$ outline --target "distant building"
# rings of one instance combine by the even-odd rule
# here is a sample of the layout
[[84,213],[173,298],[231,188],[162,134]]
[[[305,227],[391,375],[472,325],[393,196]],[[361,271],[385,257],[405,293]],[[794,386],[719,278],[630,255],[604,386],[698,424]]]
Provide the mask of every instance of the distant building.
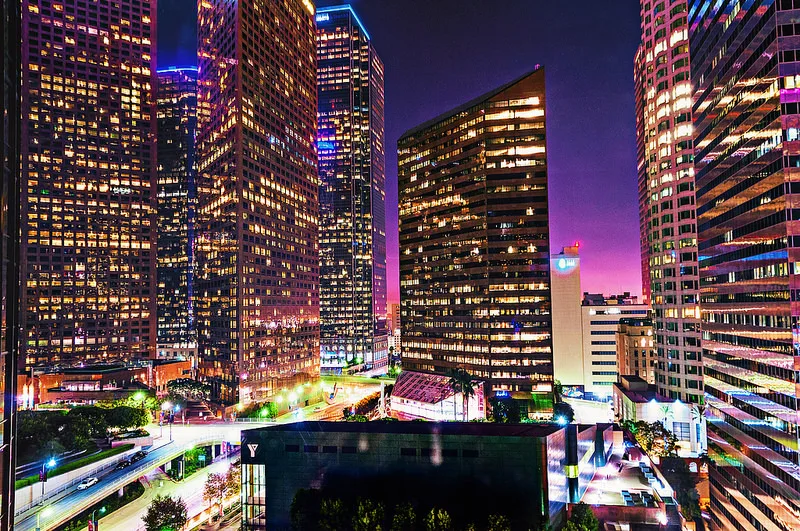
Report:
[[550,259],[553,339],[553,356],[554,378],[566,387],[584,385],[581,298],[579,249],[577,245],[563,248],[561,253],[552,255]]
[[619,375],[637,375],[650,384],[655,384],[655,369],[657,362],[657,352],[654,347],[653,332],[653,324],[651,319],[633,318],[624,318],[619,321],[616,335],[617,363]]
[[319,163],[319,247],[320,261],[319,284],[321,371],[340,374],[347,365],[362,364],[368,368],[384,367],[388,364],[385,203],[384,67],[365,28],[350,5],[319,8],[316,15],[318,122],[317,144]]
[[158,194],[157,276],[158,280],[157,339],[156,357],[160,359],[170,357],[178,351],[193,350],[196,356],[196,333],[194,319],[193,285],[194,281],[194,229],[196,202],[194,146],[197,104],[197,68],[172,68],[158,69],[157,106],[158,136]]
[[486,407],[483,382],[476,382],[474,394],[467,402],[465,410],[464,394],[454,392],[449,382],[450,378],[446,376],[406,371],[402,371],[398,377],[391,394],[391,408],[393,417],[403,420],[423,419],[438,421],[486,419]]
[[398,328],[389,334],[388,338],[389,352],[391,357],[398,358],[401,354],[402,350],[401,345],[401,340],[400,329]]
[[[392,498],[401,501],[407,494],[418,495],[428,491],[444,496],[460,488],[466,488],[483,499],[497,495],[520,502],[508,503],[508,511],[517,510],[533,529],[545,523],[557,528],[563,522],[569,497],[568,470],[578,469],[578,461],[570,459],[567,449],[567,429],[556,425],[431,422],[374,422],[365,423],[333,422],[303,422],[242,431],[242,530],[249,531],[289,528],[290,508],[297,490],[310,488],[338,490],[344,483],[348,489],[367,489],[375,481],[383,485],[392,484]],[[595,438],[593,430],[588,437],[589,444],[583,452],[604,454],[603,444],[598,453],[594,447]],[[591,478],[595,462],[601,465],[605,462],[588,455],[586,461],[592,468],[583,475]]]
[[707,448],[705,424],[702,420],[702,410],[696,405],[665,397],[657,392],[657,388],[640,377],[631,375],[621,375],[618,383],[613,384],[613,403],[616,422],[630,421],[661,422],[678,437],[681,455],[696,456]]
[[400,272],[404,368],[416,371],[443,374],[460,367],[486,383],[487,396],[500,392],[520,399],[547,402],[552,390],[553,377],[550,278],[549,220],[547,179],[544,69],[537,66],[533,71],[405,132],[398,141],[400,244]]
[[401,322],[400,303],[392,303],[388,305],[388,313],[389,329],[391,333],[401,328]]
[[601,294],[585,293],[581,308],[582,318],[584,397],[593,399],[606,400],[611,398],[613,384],[617,382],[618,377],[616,335],[620,320],[627,318],[646,318],[650,312],[647,305],[638,303],[638,298],[627,293],[620,295],[605,296]]

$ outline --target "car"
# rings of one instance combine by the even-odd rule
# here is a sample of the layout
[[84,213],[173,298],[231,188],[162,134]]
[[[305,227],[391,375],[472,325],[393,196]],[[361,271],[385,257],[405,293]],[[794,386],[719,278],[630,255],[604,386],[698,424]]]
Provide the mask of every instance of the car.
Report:
[[121,470],[131,465],[131,461],[127,459],[123,459],[116,465],[115,470]]
[[77,487],[77,490],[84,490],[98,483],[99,479],[96,477],[85,478]]
[[133,463],[137,462],[147,456],[147,452],[140,450],[133,454],[130,458],[130,462]]

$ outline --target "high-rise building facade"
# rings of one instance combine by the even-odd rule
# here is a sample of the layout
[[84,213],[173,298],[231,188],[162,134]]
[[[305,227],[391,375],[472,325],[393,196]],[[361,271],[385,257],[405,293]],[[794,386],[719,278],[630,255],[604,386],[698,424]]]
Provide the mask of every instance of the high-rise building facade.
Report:
[[170,68],[158,69],[157,105],[158,135],[158,189],[157,277],[158,281],[157,302],[157,357],[169,357],[165,353],[188,350],[196,344],[193,300],[194,260],[193,249],[196,196],[194,169],[194,150],[197,98],[197,68]]
[[198,200],[195,245],[199,266],[196,272],[196,306],[202,374],[212,386],[212,397],[225,403],[265,401],[277,391],[319,376],[318,218],[316,57],[314,7],[310,0],[252,1],[208,0],[198,4],[198,120],[196,146]]
[[552,255],[550,261],[551,280],[552,330],[554,379],[566,387],[583,385],[584,378],[583,369],[582,317],[579,249],[577,245],[564,247],[560,253]]
[[0,187],[0,529],[9,530],[13,528],[14,514],[16,429],[15,424],[19,313],[19,247],[20,139],[21,21],[20,2],[13,0],[3,0],[3,62],[2,67],[3,89],[3,181]]
[[366,30],[351,7],[345,5],[318,10],[316,15],[317,35],[318,154],[319,158],[320,331],[321,369],[326,372],[341,372],[348,364],[361,363],[370,368],[385,366],[388,362],[386,279],[384,102],[384,69]]
[[486,393],[532,398],[531,393],[548,393],[552,390],[553,370],[550,308],[549,223],[545,128],[545,70],[540,68],[404,133],[398,141],[401,305],[404,369],[444,374],[459,366],[487,383]]
[[712,521],[717,529],[800,530],[800,455],[798,451],[798,370],[800,362],[800,301],[799,283],[800,233],[798,202],[800,165],[800,46],[800,2],[761,0],[742,2],[689,1],[689,19],[692,66],[693,106],[703,345]]
[[23,0],[22,5],[23,36],[22,71],[22,191],[21,317],[22,321],[21,366],[73,363],[90,360],[149,358],[156,353],[156,258],[155,27],[155,0],[100,0],[91,3],[80,0]]
[[696,215],[692,135],[692,101],[686,0],[641,0],[641,43],[635,58],[637,149],[638,154],[640,211],[642,227],[643,272],[649,275],[642,289],[653,309],[654,332],[657,352],[656,385],[659,393],[669,398],[696,404],[703,403],[703,374],[700,342]]

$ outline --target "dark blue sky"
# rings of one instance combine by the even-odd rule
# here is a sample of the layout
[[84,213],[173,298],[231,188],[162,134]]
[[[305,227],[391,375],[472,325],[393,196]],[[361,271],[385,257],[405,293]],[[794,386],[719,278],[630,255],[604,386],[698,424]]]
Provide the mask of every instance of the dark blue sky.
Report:
[[[637,0],[574,0],[570,2],[534,0],[358,0],[350,2],[366,27],[386,68],[387,236],[390,301],[398,300],[396,141],[405,130],[512,79],[540,64],[545,66],[547,89],[547,135],[551,216],[551,243],[553,252],[576,240],[581,242],[583,290],[588,291],[641,291],[639,252],[632,63],[639,36]],[[158,66],[195,64],[196,38],[195,0],[169,0],[158,2]],[[319,6],[335,5],[343,2],[321,0]]]

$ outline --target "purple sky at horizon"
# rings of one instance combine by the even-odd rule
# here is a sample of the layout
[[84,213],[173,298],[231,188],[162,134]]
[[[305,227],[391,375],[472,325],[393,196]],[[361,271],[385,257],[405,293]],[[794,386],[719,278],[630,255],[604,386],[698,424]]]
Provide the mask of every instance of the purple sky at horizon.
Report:
[[[541,64],[545,67],[547,88],[547,133],[551,242],[552,254],[578,240],[581,245],[582,290],[609,294],[625,291],[641,294],[638,222],[633,74],[632,66],[639,35],[639,5],[635,0],[598,3],[584,0],[567,3],[520,0],[471,1],[457,0],[358,0],[350,2],[368,31],[385,66],[386,109],[387,259],[390,303],[399,300],[397,229],[397,180],[396,141],[404,131],[504,83]],[[173,0],[159,3],[158,67],[195,64],[195,0]],[[319,7],[345,3],[331,0],[316,2]]]

